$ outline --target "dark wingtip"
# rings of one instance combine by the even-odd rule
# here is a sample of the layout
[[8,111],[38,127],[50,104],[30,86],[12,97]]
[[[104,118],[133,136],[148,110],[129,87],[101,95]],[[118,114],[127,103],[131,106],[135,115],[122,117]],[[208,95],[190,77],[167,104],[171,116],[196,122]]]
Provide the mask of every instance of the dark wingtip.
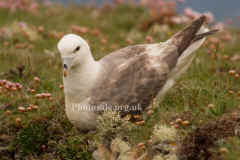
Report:
[[205,37],[212,35],[218,32],[220,30],[217,29],[213,29],[215,30],[211,30],[207,32],[201,34],[197,34],[194,38],[192,42],[195,42],[204,38]]
[[199,30],[206,20],[206,16],[205,15],[201,15],[200,17],[195,20],[188,26],[184,29],[173,36],[173,43],[178,47],[178,51],[180,55],[191,43],[195,37],[196,34]]

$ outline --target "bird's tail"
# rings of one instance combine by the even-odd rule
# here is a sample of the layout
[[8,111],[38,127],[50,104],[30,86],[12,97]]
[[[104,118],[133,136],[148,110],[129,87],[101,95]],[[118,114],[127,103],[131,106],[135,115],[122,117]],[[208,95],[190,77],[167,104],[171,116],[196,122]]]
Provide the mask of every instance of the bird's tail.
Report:
[[206,20],[206,16],[202,15],[197,19],[191,23],[191,24],[181,31],[177,33],[172,37],[173,43],[177,46],[178,50],[179,56],[193,43],[204,38],[205,37],[209,35],[211,35],[218,31],[219,30],[212,30],[204,33],[198,34],[197,34],[199,31],[201,27],[202,27]]

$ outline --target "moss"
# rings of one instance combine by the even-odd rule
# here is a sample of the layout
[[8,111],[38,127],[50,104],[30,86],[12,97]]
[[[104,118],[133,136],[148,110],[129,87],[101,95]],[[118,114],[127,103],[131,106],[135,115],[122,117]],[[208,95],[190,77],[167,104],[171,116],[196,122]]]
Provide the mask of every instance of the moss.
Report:
[[176,142],[177,138],[177,132],[175,128],[166,126],[164,125],[156,125],[154,128],[152,137],[153,143],[154,145],[154,143],[165,142]]
[[46,130],[48,126],[48,124],[44,122],[39,122],[39,121],[35,123],[32,123],[28,126],[20,130],[17,135],[14,141],[14,142],[19,150],[20,154],[24,156],[30,154],[39,154],[43,152],[43,145],[46,145],[48,141],[49,136]]
[[88,152],[84,144],[84,139],[80,136],[74,136],[76,137],[71,137],[67,138],[64,142],[61,142],[57,148],[57,154],[60,159],[65,160],[82,160],[82,159],[86,160],[90,160],[92,159],[91,154],[92,153]]

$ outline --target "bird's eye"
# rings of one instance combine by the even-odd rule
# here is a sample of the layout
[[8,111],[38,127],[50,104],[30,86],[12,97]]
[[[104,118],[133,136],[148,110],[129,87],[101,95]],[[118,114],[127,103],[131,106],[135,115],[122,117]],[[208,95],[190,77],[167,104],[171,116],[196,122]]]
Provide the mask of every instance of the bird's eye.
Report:
[[80,50],[80,46],[77,46],[75,50],[74,49],[74,53],[75,53]]

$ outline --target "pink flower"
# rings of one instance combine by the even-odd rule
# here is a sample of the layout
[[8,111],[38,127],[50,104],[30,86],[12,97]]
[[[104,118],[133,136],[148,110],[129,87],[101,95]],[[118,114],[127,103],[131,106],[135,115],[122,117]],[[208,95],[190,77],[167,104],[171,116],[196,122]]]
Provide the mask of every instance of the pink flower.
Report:
[[8,6],[7,2],[0,2],[0,8],[7,8]]
[[122,4],[126,1],[124,0],[114,0],[114,3],[117,4]]
[[187,17],[194,19],[200,16],[200,13],[195,11],[190,8],[185,8],[184,13]]
[[148,43],[152,43],[153,41],[153,40],[152,36],[148,35],[146,38],[146,40]]
[[89,32],[89,29],[88,28],[74,25],[72,27],[72,31],[78,34],[85,34]]
[[43,5],[48,7],[49,6],[53,5],[51,4],[53,3],[48,0],[44,0]]
[[39,4],[35,2],[33,4],[32,2],[28,10],[33,13],[36,13],[39,7]]
[[19,22],[19,26],[22,28],[26,28],[27,26],[28,25],[24,22]]
[[149,0],[140,0],[140,2],[139,3],[144,6],[146,6],[148,4]]

